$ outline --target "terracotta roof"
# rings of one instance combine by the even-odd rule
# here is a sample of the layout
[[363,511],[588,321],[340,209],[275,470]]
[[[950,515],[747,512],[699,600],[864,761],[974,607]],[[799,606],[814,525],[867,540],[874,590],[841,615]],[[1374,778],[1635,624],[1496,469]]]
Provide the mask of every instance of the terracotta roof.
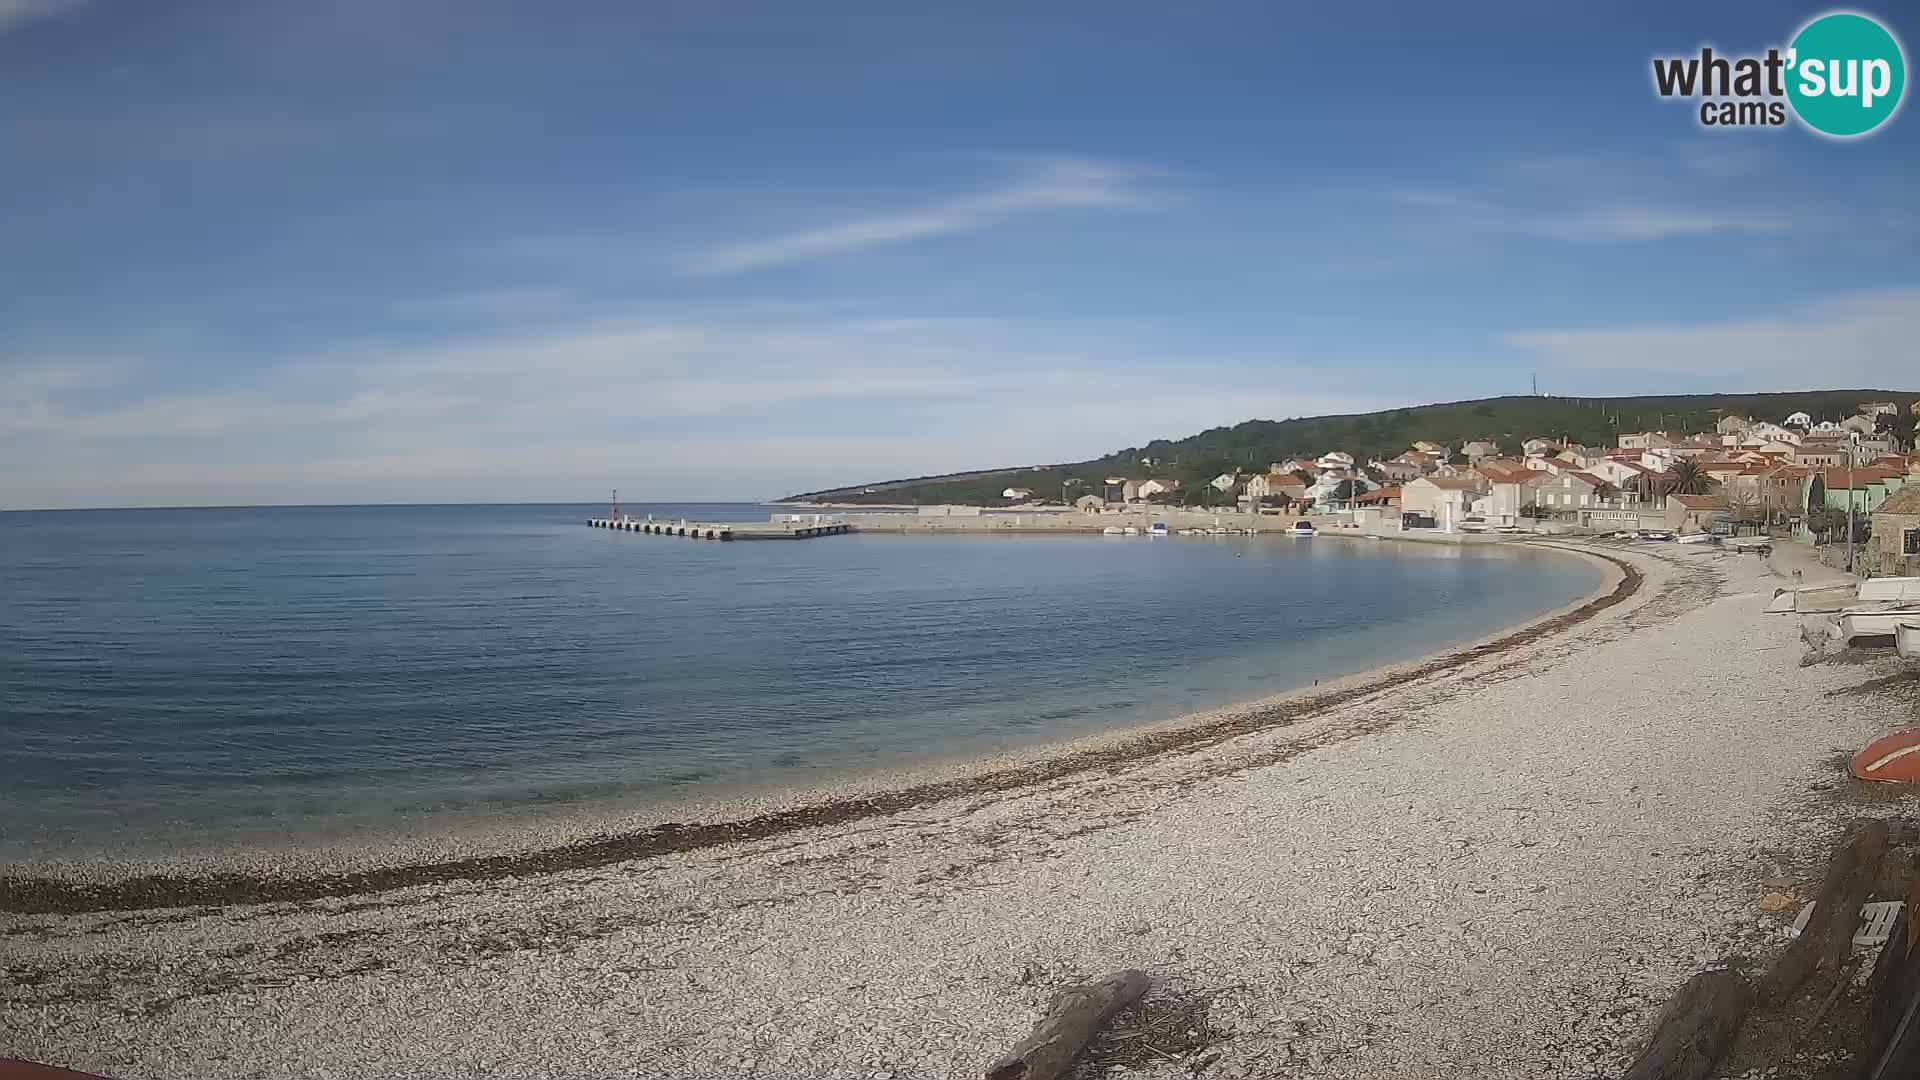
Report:
[[1920,484],[1908,484],[1898,492],[1891,496],[1879,507],[1875,510],[1875,514],[1920,514]]
[[1477,489],[1478,483],[1474,478],[1466,476],[1444,476],[1436,475],[1423,478],[1412,483],[1429,483],[1444,489],[1457,490]]
[[1563,476],[1580,479],[1591,486],[1596,487],[1610,486],[1610,482],[1588,473],[1577,471],[1567,471]]
[[1475,468],[1490,481],[1497,483],[1522,483],[1544,474],[1521,466],[1495,463],[1487,460]]
[[1851,486],[1857,490],[1886,479],[1906,476],[1906,472],[1865,466],[1855,468],[1850,470],[1844,467],[1829,466],[1824,468],[1824,482],[1827,487],[1845,490],[1849,488],[1849,474],[1851,474]]
[[1725,509],[1727,505],[1725,499],[1719,496],[1674,494],[1670,498],[1679,501],[1681,505],[1691,510],[1708,509]]

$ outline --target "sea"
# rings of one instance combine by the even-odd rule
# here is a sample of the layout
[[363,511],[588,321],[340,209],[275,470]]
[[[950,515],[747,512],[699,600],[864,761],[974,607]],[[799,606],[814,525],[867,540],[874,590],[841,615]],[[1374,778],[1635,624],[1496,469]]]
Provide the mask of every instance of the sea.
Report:
[[[605,505],[463,505],[167,509],[0,513],[0,861],[11,862],[387,836],[593,807],[596,811],[811,784],[1107,731],[1283,691],[1471,640],[1577,599],[1600,583],[1589,563],[1540,551],[1273,537],[1164,538],[1057,535],[840,536],[800,542],[704,543],[586,527]],[[774,507],[706,504],[625,506],[660,520],[764,520]]]

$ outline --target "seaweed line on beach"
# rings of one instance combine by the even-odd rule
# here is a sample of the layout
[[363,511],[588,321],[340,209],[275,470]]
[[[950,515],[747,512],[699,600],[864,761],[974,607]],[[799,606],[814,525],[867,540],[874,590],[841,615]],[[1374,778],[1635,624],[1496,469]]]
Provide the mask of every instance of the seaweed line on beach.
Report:
[[[1287,726],[1378,693],[1382,687],[1370,680],[1180,729],[1149,732],[1108,746],[1067,754],[1023,766],[773,812],[737,821],[702,823],[669,822],[634,832],[538,851],[380,867],[355,872],[296,877],[225,874],[192,875],[150,874],[100,882],[22,875],[0,876],[0,913],[65,914],[166,909],[196,906],[295,903],[461,881],[480,881],[591,869],[764,838],[916,809],[958,797],[1017,790],[1092,769],[1116,770],[1166,754],[1188,752],[1264,729]],[[1627,561],[1587,549],[1580,552],[1612,564],[1622,575],[1612,590],[1560,615],[1533,623],[1490,642],[1450,651],[1392,677],[1400,688],[1563,632],[1636,595],[1645,578]]]

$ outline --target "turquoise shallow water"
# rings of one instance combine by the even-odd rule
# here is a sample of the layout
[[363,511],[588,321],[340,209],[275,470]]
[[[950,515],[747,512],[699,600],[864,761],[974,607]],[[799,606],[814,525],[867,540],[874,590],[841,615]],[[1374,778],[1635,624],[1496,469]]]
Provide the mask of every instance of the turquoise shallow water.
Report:
[[[844,537],[797,543],[721,544],[665,540],[584,527],[603,505],[208,509],[0,514],[0,825],[0,858],[69,857],[104,848],[232,842],[423,827],[468,816],[549,813],[573,803],[643,803],[715,790],[790,784],[1078,735],[1277,692],[1473,638],[1573,600],[1599,584],[1587,563],[1544,553],[1322,540],[1044,536]],[[764,507],[630,507],[666,517],[762,518]]]

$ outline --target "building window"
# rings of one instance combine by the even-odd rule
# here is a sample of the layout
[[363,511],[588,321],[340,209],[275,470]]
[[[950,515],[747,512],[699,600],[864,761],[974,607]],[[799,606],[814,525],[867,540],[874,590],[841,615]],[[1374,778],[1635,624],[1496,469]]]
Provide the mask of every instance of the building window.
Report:
[[1902,538],[1902,550],[1904,555],[1909,557],[1920,556],[1920,528],[1908,528],[1903,531]]

